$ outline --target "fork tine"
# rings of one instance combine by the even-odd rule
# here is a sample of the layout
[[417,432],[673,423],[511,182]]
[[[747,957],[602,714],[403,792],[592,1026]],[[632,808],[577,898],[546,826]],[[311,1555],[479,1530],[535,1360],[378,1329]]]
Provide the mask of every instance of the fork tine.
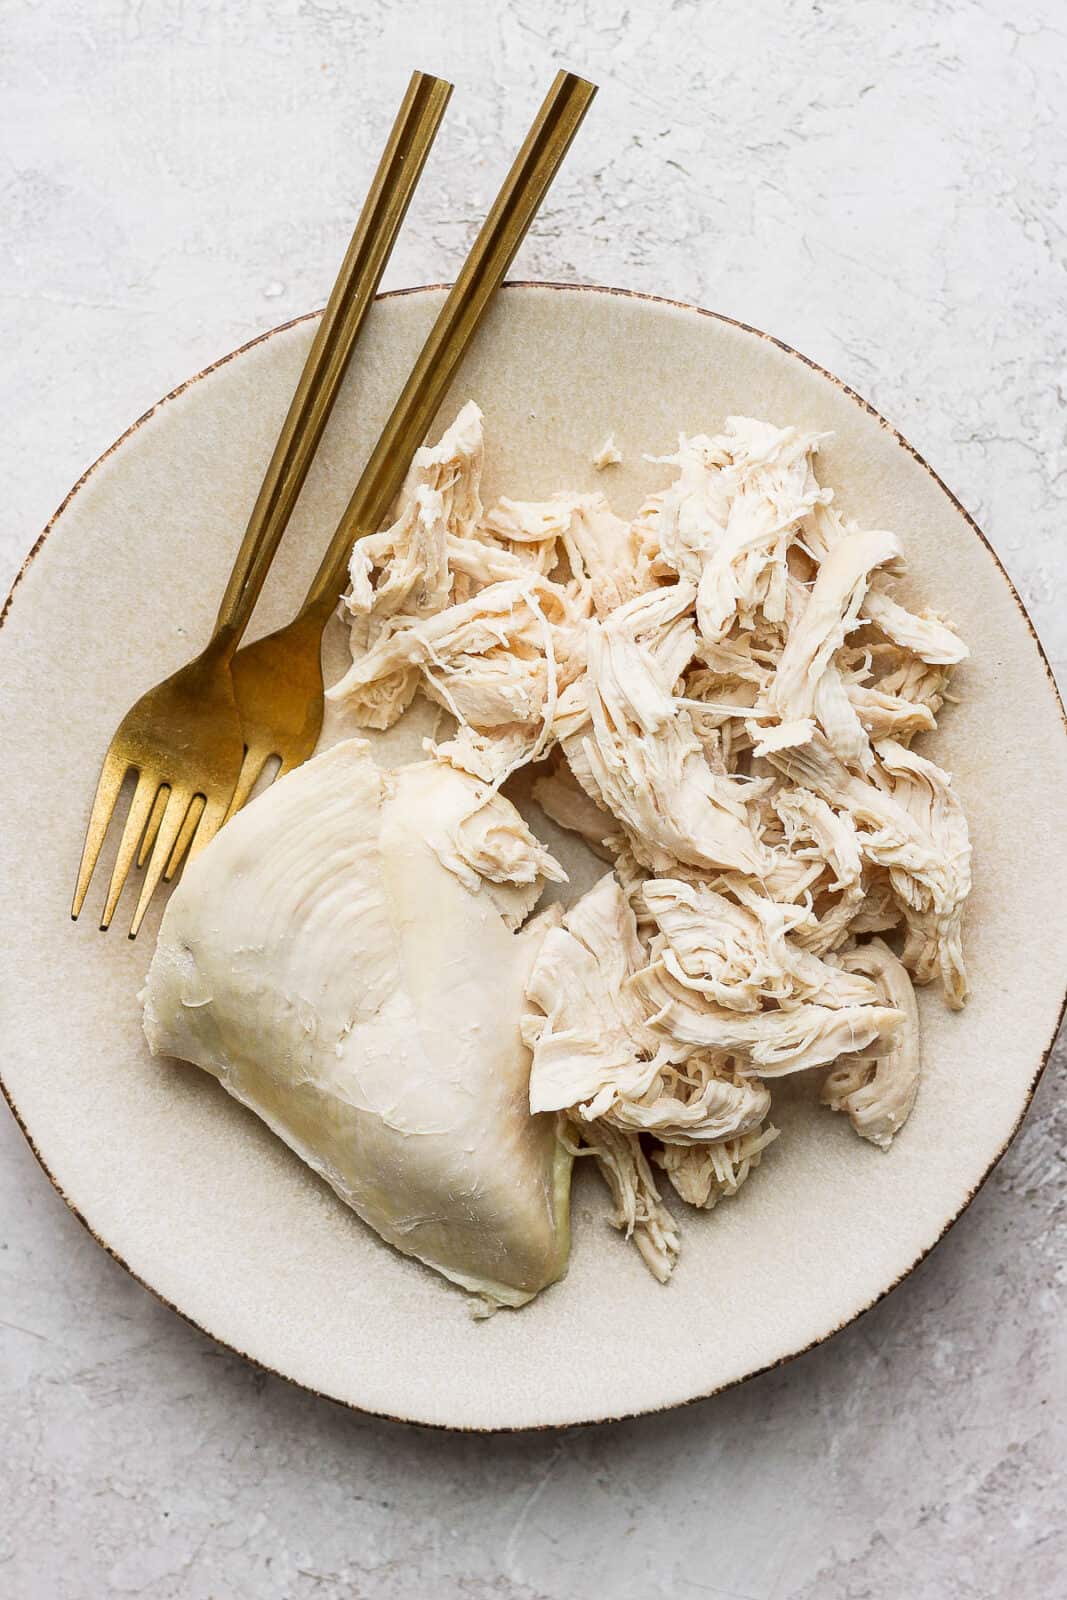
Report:
[[128,762],[115,754],[113,748],[108,748],[94,798],[82,853],[71,911],[72,920],[80,915],[110,821],[129,766]]
[[[148,906],[161,878],[192,802],[193,796],[190,788],[173,788],[166,798],[138,901],[129,932],[129,939],[135,939]],[[159,808],[158,795],[152,816]]]
[[108,929],[134,859],[147,821],[152,809],[159,782],[156,776],[148,777],[144,771],[139,774],[137,784],[124,827],[108,891],[106,903],[100,926],[102,932]]
[[[209,830],[202,839],[198,839],[197,850],[203,847],[220,827],[243,807],[271,755],[246,748],[241,770],[232,796],[220,820],[209,819],[205,825]],[[164,874],[164,881],[171,882],[192,842],[203,812],[208,808],[201,795],[195,799],[201,802],[200,810],[194,804],[186,816],[182,829],[174,846]]]
[[162,819],[167,807],[168,799],[166,790],[161,788],[156,796],[138,852],[136,864],[138,869],[143,868],[151,853]]
[[195,795],[182,823],[177,839],[172,849],[163,874],[164,882],[169,884],[177,873],[186,854],[202,815],[205,803],[203,795]]
[[271,757],[271,752],[260,749],[246,748],[242,765],[238,780],[226,811],[226,821],[243,807],[264,768]]
[[193,860],[221,828],[227,817],[227,804],[224,800],[208,798],[205,803],[204,809],[189,850],[189,860]]

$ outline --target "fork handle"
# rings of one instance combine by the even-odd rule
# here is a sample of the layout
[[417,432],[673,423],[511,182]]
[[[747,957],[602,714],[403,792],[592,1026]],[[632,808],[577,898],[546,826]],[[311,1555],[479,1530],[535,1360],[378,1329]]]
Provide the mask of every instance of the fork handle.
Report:
[[380,528],[401,488],[409,466],[443,400],[448,387],[530,225],[596,93],[596,87],[571,73],[559,72],[436,321],[360,479],[300,610],[321,613],[324,623],[344,586],[353,541]]
[[252,512],[219,609],[213,639],[232,653],[240,641],[322,436],[355,345],[452,92],[451,83],[417,71],[411,79],[311,347]]

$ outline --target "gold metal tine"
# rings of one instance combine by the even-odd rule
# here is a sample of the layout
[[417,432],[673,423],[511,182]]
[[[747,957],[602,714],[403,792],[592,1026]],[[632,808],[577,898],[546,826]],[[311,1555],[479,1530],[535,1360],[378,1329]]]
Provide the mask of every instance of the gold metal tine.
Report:
[[151,853],[167,804],[167,792],[161,788],[155,799],[138,853],[136,865],[139,870],[143,868]]
[[203,795],[195,796],[182,824],[178,837],[170,852],[163,875],[163,882],[170,882],[180,868],[184,860],[190,860],[205,847],[228,819],[229,815],[225,801],[217,799],[208,802]]
[[130,764],[112,746],[106,754],[94,799],[82,854],[71,912],[72,920],[78,920],[103,842]]
[[204,810],[205,800],[201,794],[195,797],[183,821],[177,840],[174,845],[164,871],[163,881],[167,883],[173,880],[185,857]]
[[208,798],[206,802],[197,827],[194,832],[189,848],[188,859],[193,860],[205,847],[222,827],[226,819],[227,806],[226,799]]
[[[204,796],[196,796],[183,822],[171,849],[163,874],[163,881],[168,883],[172,881],[188,851],[205,808]],[[226,821],[244,805],[271,755],[246,749],[237,785],[227,807],[222,822]]]
[[114,912],[133,862],[159,787],[159,774],[149,775],[142,771],[139,776],[124,827],[109,887],[104,911],[100,925],[101,931],[106,931],[110,925]]
[[125,775],[131,768],[139,774],[107,895],[101,928],[108,928],[134,861],[147,868],[130,933],[135,936],[158,883],[175,875],[187,851],[193,855],[219,830],[242,771],[248,743],[234,690],[231,664],[333,408],[357,338],[368,313],[452,91],[451,84],[418,71],[412,75],[303,368],[233,565],[209,642],[201,652],[135,702],[112,737],[91,813],[71,913],[76,918],[82,909]]
[[227,809],[226,821],[244,806],[261,774],[275,753],[261,749],[246,749],[244,761],[239,779]]
[[[136,937],[149,903],[159,882],[193,798],[189,790],[176,788],[169,791],[159,791],[165,796],[163,807],[129,934],[131,940]],[[159,806],[159,796],[157,795],[152,814],[153,818]]]

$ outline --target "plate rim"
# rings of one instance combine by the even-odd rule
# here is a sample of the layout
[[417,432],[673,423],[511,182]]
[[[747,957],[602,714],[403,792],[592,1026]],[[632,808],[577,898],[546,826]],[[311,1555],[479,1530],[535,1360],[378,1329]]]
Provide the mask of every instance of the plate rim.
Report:
[[[929,1245],[868,1302],[813,1339],[752,1370],[685,1399],[616,1412],[582,1421],[492,1425],[427,1421],[397,1415],[330,1394],[261,1361],[195,1319],[144,1278],[89,1223],[45,1161],[0,1071],[0,1092],[37,1163],[64,1204],[95,1242],[140,1286],[192,1328],[257,1369],[347,1411],[409,1427],[476,1435],[526,1434],[595,1426],[639,1416],[656,1415],[692,1406],[791,1363],[858,1321],[889,1295],[934,1251],[972,1204],[1013,1143],[1029,1111],[1067,1013],[1067,991],[1065,987],[1051,1035],[1028,1086],[1019,1115],[984,1172]],[[1067,736],[1067,711],[1040,636],[1013,581],[987,536],[961,501],[906,437],[862,395],[819,363],[776,336],[743,321],[687,301],[603,284],[567,281],[518,279],[505,282],[501,290],[542,290],[615,296],[700,315],[763,339],[829,381],[869,414],[932,478],[988,552],[1026,624],[1051,688],[1063,732]],[[5,624],[20,585],[57,522],[96,471],[157,412],[215,371],[277,335],[322,316],[319,307],[272,326],[219,357],[173,388],[141,414],[81,473],[47,521],[19,567],[0,610],[0,629]],[[451,283],[435,282],[388,290],[375,295],[375,302],[449,290]]]

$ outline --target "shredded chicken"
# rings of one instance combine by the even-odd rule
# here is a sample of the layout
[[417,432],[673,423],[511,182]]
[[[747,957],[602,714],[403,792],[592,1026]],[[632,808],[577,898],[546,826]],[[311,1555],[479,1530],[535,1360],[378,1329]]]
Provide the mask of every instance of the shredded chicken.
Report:
[[831,747],[844,760],[867,768],[871,761],[869,743],[856,710],[847,693],[836,658],[849,633],[856,628],[872,572],[900,560],[900,545],[892,533],[856,533],[844,536],[829,553],[821,566],[795,626],[790,629],[767,697],[768,707],[785,724],[793,724],[800,734],[779,742],[778,748],[810,742],[817,721]]
[[735,1195],[752,1170],[759,1166],[763,1152],[779,1135],[779,1130],[768,1124],[757,1130],[716,1144],[697,1146],[665,1145],[653,1152],[653,1159],[666,1173],[677,1194],[691,1206],[711,1210],[721,1198]]
[[918,1091],[920,1064],[918,1013],[914,990],[905,967],[884,942],[876,938],[843,956],[842,965],[852,971],[865,973],[877,982],[883,998],[897,1008],[904,1019],[895,1049],[879,1055],[857,1054],[832,1067],[822,1087],[822,1099],[835,1111],[846,1111],[857,1134],[886,1150],[910,1113]]
[[622,454],[617,445],[613,434],[608,434],[592,459],[592,464],[598,471],[602,471],[614,465],[620,464],[623,459]]
[[551,820],[564,829],[578,834],[595,854],[608,861],[614,860],[622,837],[614,817],[586,793],[577,782],[565,761],[561,760],[553,771],[537,779],[533,785],[533,797]]
[[[905,569],[901,538],[845,520],[816,471],[821,435],[732,416],[721,434],[681,437],[676,453],[656,459],[674,474],[628,521],[600,494],[558,493],[543,501],[482,503],[482,413],[468,403],[436,446],[418,452],[389,528],[356,546],[351,568],[352,667],[330,691],[370,727],[389,727],[420,691],[453,716],[456,730],[426,748],[433,760],[479,781],[471,811],[427,842],[443,866],[469,886],[479,883],[511,928],[527,917],[556,863],[494,793],[517,768],[541,762],[531,793],[551,820],[581,837],[612,869],[568,910],[539,918],[525,936],[541,941],[527,985],[522,1034],[531,1053],[530,1108],[557,1116],[564,1147],[594,1159],[613,1197],[613,1220],[661,1281],[673,1271],[681,1235],[654,1176],[663,1172],[679,1200],[704,1210],[740,1190],[773,1140],[770,1079],[822,1067],[822,1099],[865,1139],[885,1149],[905,1124],[919,1088],[921,1057],[915,986],[938,979],[950,1007],[967,999],[961,916],[971,883],[968,824],[948,773],[910,745],[933,732],[967,648],[940,611],[906,606],[893,590]],[[609,437],[594,463],[603,468],[620,459]]]
[[531,832],[513,806],[491,788],[476,789],[473,802],[463,815],[426,840],[441,864],[473,894],[483,887],[511,930],[517,929],[526,919],[539,898],[545,881],[566,882],[566,874]]

